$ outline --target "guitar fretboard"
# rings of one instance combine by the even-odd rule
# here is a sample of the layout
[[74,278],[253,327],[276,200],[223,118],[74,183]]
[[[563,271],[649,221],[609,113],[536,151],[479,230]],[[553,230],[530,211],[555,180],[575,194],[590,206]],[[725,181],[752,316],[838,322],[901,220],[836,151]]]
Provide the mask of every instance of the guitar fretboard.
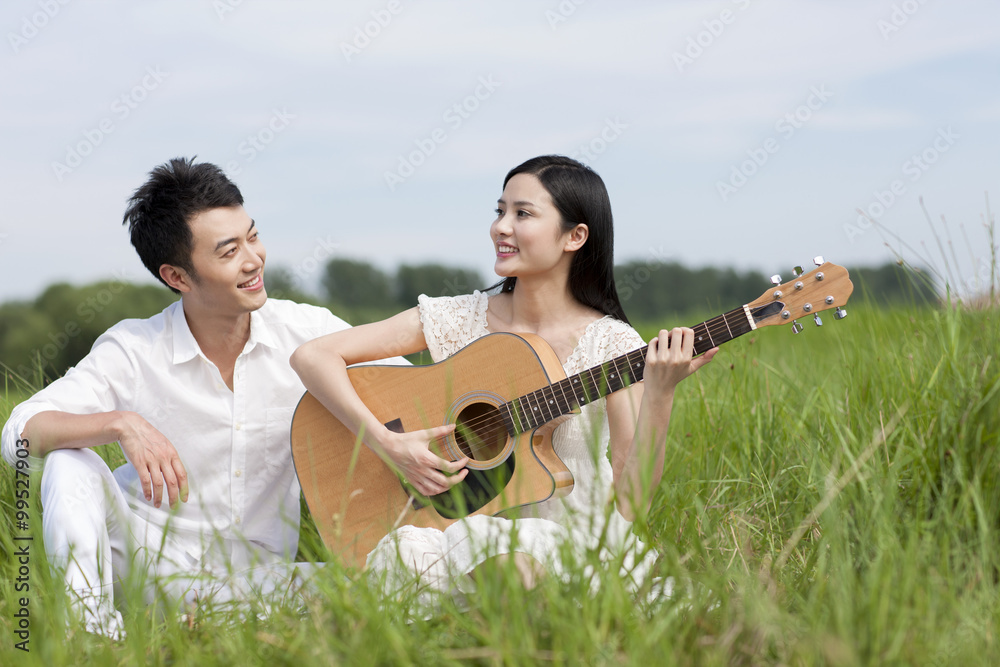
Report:
[[[500,406],[500,412],[508,432],[512,435],[532,430],[550,421],[643,379],[647,345],[510,401]],[[694,326],[694,354],[698,355],[753,330],[748,312],[743,306]]]

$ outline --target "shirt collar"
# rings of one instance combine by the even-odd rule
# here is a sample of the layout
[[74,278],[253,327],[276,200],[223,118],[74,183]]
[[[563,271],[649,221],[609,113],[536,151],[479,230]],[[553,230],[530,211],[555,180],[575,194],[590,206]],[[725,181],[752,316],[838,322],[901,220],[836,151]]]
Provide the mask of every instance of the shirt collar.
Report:
[[201,354],[200,348],[189,327],[183,309],[183,300],[181,299],[170,306],[173,344],[173,363],[177,364],[185,362]]
[[[175,304],[171,305],[173,344],[173,364],[183,363],[197,356],[204,356],[188,325],[183,309],[182,300],[178,300]],[[261,313],[267,306],[266,302],[263,308],[250,312],[250,334],[243,352],[248,353],[258,344],[273,348],[277,347],[274,334],[266,318]]]
[[264,315],[262,311],[269,310],[267,301],[262,307],[250,313],[250,335],[247,344],[243,350],[248,353],[257,343],[272,348],[277,348],[276,338],[268,320]]

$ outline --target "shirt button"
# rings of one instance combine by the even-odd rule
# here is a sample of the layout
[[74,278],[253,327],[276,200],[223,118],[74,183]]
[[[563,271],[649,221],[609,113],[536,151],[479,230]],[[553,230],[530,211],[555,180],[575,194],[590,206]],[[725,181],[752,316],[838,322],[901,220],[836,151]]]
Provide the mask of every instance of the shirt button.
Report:
[[240,525],[241,523],[241,519],[240,517],[236,517],[234,522],[235,522],[236,525]]
[[242,424],[238,422],[237,422],[234,429],[238,431],[242,429]]
[[235,474],[235,477],[241,477],[241,470],[236,470],[234,474]]

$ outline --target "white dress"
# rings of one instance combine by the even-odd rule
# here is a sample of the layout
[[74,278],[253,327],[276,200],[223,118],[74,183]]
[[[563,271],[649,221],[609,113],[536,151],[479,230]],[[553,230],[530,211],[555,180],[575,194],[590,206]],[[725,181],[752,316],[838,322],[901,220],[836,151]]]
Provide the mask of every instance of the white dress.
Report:
[[[636,585],[642,582],[655,557],[631,532],[631,525],[613,507],[613,473],[608,457],[609,431],[604,398],[583,407],[581,412],[556,428],[551,439],[555,451],[574,476],[574,488],[568,496],[531,505],[529,517],[523,511],[517,520],[488,516],[467,517],[444,530],[404,526],[384,537],[368,557],[369,573],[384,578],[388,592],[400,592],[416,582],[421,590],[451,591],[461,584],[461,578],[489,557],[514,551],[527,553],[543,564],[547,571],[562,576],[566,571],[566,556],[585,564],[587,554],[598,554],[601,561],[621,563],[621,574]],[[436,362],[450,356],[477,339],[491,332],[487,328],[488,295],[477,291],[470,295],[434,298],[421,295],[417,303],[430,356]],[[641,347],[645,343],[634,328],[608,315],[590,324],[563,366],[569,376]]]

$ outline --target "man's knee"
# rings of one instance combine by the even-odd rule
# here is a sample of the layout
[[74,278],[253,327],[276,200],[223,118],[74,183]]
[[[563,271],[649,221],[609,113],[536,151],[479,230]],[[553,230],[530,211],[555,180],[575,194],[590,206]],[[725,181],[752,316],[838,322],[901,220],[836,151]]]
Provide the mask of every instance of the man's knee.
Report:
[[41,496],[43,509],[51,507],[57,502],[66,498],[83,502],[88,501],[101,500],[107,497],[108,485],[116,483],[109,467],[97,453],[88,449],[64,449],[51,451],[45,456],[41,484]]

